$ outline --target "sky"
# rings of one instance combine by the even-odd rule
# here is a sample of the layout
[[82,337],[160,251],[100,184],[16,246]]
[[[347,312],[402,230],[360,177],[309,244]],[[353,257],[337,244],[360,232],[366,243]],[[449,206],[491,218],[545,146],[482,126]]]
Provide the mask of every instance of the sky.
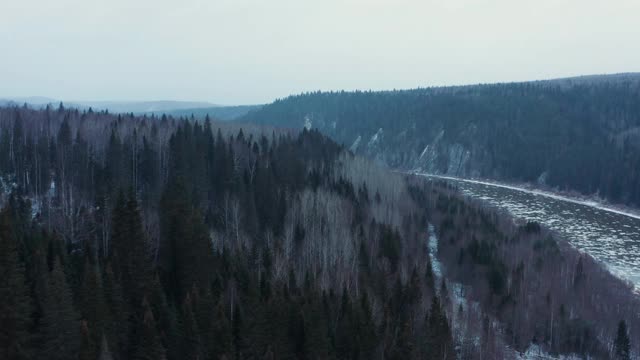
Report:
[[266,103],[291,94],[319,90],[373,90],[531,80],[579,75],[640,71],[640,0],[535,0],[168,0],[0,0],[0,96],[45,96],[63,100],[180,100],[203,101],[226,105]]

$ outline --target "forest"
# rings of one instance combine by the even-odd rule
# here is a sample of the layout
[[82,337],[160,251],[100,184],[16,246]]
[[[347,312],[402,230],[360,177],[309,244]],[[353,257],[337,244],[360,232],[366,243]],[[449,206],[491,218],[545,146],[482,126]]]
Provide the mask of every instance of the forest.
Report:
[[365,155],[393,168],[517,183],[527,183],[547,189],[599,197],[614,203],[635,206],[640,206],[640,78],[637,73],[530,82],[444,87],[392,91],[314,92],[284,98],[247,114],[241,121],[299,129],[304,126],[317,129],[358,154]]
[[[639,353],[640,305],[629,285],[616,279],[588,255],[580,254],[536,223],[515,224],[510,217],[465,198],[445,184],[393,172],[351,152],[315,130],[292,131],[256,126],[162,116],[137,116],[60,107],[39,110],[13,106],[0,109],[0,359],[482,359],[515,358],[533,343],[552,354],[575,354],[600,358],[630,359]],[[436,229],[438,252],[429,252],[430,228]]]

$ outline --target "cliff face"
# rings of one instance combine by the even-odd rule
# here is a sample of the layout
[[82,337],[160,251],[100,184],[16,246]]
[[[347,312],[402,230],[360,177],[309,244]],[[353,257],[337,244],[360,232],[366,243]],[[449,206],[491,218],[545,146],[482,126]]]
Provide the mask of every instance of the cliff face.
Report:
[[356,153],[366,155],[390,167],[466,177],[482,177],[505,181],[538,182],[565,190],[572,190],[587,194],[598,194],[612,201],[634,205],[640,205],[640,74],[624,74],[611,76],[597,76],[536,82],[422,89],[384,92],[320,92],[294,96],[275,102],[245,116],[241,120],[299,129],[314,127]]

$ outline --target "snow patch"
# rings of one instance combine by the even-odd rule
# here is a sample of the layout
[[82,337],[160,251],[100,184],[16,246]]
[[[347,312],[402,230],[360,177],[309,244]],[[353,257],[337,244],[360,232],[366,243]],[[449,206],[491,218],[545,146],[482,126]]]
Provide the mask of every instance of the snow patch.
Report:
[[427,152],[429,148],[429,145],[427,145],[422,152],[419,157],[419,160],[421,160]]
[[303,125],[306,130],[311,130],[312,128],[312,122],[309,116],[307,115],[305,115],[304,120],[304,125]]
[[578,360],[583,358],[574,354],[555,356],[552,355],[543,350],[540,346],[532,343],[524,353],[519,355],[516,359],[525,360]]
[[369,141],[367,146],[370,148],[375,146],[380,140],[383,134],[383,130],[384,129],[380,128],[379,129],[372,137]]
[[47,195],[51,197],[53,197],[55,195],[56,185],[55,181],[53,179],[50,184],[50,187]]
[[349,149],[350,151],[355,153],[357,150],[360,144],[361,140],[361,136],[359,135],[353,143]]
[[438,250],[438,241],[434,226],[430,223],[428,226],[428,250],[431,261],[434,274],[439,282],[442,277],[442,265],[437,256]]

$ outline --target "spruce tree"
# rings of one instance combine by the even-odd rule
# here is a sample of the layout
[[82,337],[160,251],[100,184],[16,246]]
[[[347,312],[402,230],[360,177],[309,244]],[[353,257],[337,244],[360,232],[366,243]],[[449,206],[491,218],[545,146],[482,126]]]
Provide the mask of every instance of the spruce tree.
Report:
[[28,288],[25,281],[25,270],[18,251],[17,243],[12,233],[9,213],[6,208],[0,214],[0,357],[8,359],[26,359],[30,357],[30,352],[27,345],[29,337],[28,329],[30,325],[31,300],[28,293]]
[[216,308],[210,289],[199,291],[194,287],[191,292],[193,296],[194,314],[195,312],[199,333],[199,338],[201,339],[203,352],[210,358],[215,351],[215,343],[216,339],[214,335],[215,314]]
[[79,316],[73,307],[73,302],[72,293],[66,279],[60,259],[56,259],[52,270],[50,274],[48,283],[42,322],[43,327],[42,332],[43,337],[42,354],[42,359],[59,360],[70,359],[77,355],[79,350],[81,334],[80,333],[81,325],[79,321]]
[[319,300],[316,293],[313,297],[310,293],[306,296],[310,296],[309,303],[305,304],[303,311],[305,315],[304,327],[305,339],[305,345],[304,346],[306,358],[316,358],[320,359],[328,357],[329,349],[328,327],[327,318],[324,313],[322,304]]
[[105,330],[105,323],[108,321],[107,316],[107,311],[100,272],[97,266],[92,264],[87,260],[85,263],[85,271],[83,283],[81,289],[81,301],[80,308],[81,314],[86,323],[85,325],[90,331],[89,345],[94,355],[98,353],[102,335]]
[[354,330],[352,315],[353,315],[352,306],[347,289],[345,287],[343,290],[340,308],[340,313],[335,332],[335,345],[336,356],[339,358],[351,358],[352,352],[357,350],[357,341],[356,343],[357,335]]
[[371,307],[369,303],[368,296],[365,291],[362,296],[360,302],[360,312],[358,330],[359,328],[359,336],[358,334],[360,348],[359,352],[362,359],[369,359],[373,358],[377,340],[376,328],[372,316]]
[[126,201],[124,193],[120,191],[117,198],[116,203],[113,209],[111,219],[111,236],[109,242],[109,259],[113,270],[116,276],[120,278],[124,277],[124,273],[126,272],[129,240],[129,230],[127,226],[127,222]]
[[625,321],[621,320],[618,326],[616,338],[614,343],[615,351],[615,358],[619,360],[630,360],[630,340],[628,334],[627,326]]
[[127,226],[128,246],[126,260],[127,271],[124,277],[126,288],[130,297],[131,303],[135,306],[142,303],[143,298],[148,295],[153,282],[153,272],[150,255],[148,249],[147,242],[143,227],[141,216],[135,194],[131,191],[125,207],[125,211],[127,222]]
[[214,343],[214,349],[209,355],[213,358],[231,357],[233,348],[232,328],[224,309],[223,303],[221,300],[216,307],[215,312],[215,318],[212,325],[212,332]]
[[95,350],[95,346],[94,346],[92,337],[89,330],[88,324],[86,320],[82,320],[81,325],[81,338],[80,349],[78,357],[79,360],[94,360],[96,357]]
[[128,347],[128,340],[130,327],[129,320],[129,311],[122,290],[121,284],[113,271],[110,263],[106,264],[104,274],[104,291],[108,315],[111,321],[105,324],[105,329],[107,340],[110,345],[110,349],[116,358],[123,354]]
[[143,316],[137,327],[139,328],[136,332],[139,337],[137,343],[133,360],[161,360],[165,359],[165,350],[161,342],[158,334],[154,317],[150,305],[144,298],[143,301],[142,308],[144,312]]
[[203,355],[199,330],[193,307],[193,302],[190,294],[187,294],[183,302],[181,312],[180,332],[179,335],[181,340],[180,345],[180,354],[183,359],[188,360],[194,360],[201,359]]
[[455,359],[452,335],[446,315],[443,310],[437,296],[433,296],[430,310],[427,319],[427,324],[428,328],[427,333],[427,350],[430,358],[437,359]]

